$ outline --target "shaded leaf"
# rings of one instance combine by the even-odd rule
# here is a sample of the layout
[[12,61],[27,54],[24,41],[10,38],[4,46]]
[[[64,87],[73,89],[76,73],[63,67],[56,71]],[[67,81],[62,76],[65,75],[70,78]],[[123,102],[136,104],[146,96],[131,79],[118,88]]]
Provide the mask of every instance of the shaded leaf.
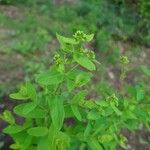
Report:
[[71,105],[71,108],[73,113],[78,120],[81,121],[82,119],[78,106],[74,105]]

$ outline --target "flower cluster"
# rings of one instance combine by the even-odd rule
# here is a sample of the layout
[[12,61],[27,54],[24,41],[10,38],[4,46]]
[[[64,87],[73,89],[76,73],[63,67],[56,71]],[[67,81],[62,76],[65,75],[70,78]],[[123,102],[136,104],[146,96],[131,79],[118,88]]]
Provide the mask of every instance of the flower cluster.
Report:
[[129,64],[129,60],[127,56],[121,56],[120,58],[120,62],[123,64]]
[[80,48],[79,52],[80,50],[80,54],[81,52],[84,56],[85,54],[88,58],[92,59],[95,59],[95,55],[93,51],[87,49],[81,48]]
[[80,41],[78,42],[82,41],[84,41],[82,42],[86,41],[86,34],[82,31],[78,31],[72,36],[77,40],[75,41]]

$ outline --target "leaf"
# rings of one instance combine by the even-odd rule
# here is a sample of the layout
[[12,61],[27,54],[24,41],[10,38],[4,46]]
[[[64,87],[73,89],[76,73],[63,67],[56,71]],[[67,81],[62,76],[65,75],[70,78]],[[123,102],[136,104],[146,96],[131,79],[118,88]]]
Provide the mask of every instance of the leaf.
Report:
[[96,70],[95,65],[89,58],[81,54],[77,53],[75,53],[73,57],[76,62],[85,68],[91,71]]
[[75,84],[80,87],[84,86],[85,84],[89,82],[92,76],[90,73],[82,72],[80,72],[76,77]]
[[36,91],[32,84],[28,82],[24,85],[22,86],[21,87],[19,92],[10,94],[10,98],[18,100],[28,100],[26,99],[36,100]]
[[96,100],[95,103],[100,106],[104,107],[108,107],[109,105],[107,101],[103,100]]
[[92,75],[93,74],[89,73],[76,69],[69,71],[66,76],[67,80],[67,83],[68,89],[72,90],[73,89],[78,86],[80,87],[84,85],[89,82],[92,76]]
[[80,114],[78,106],[74,105],[71,105],[71,107],[72,111],[76,118],[80,121],[82,120],[81,114]]
[[62,36],[61,36],[58,34],[56,34],[58,40],[60,44],[62,49],[66,52],[73,52],[74,48],[73,47],[73,45],[79,44],[78,43],[75,39],[69,38]]
[[76,94],[71,101],[72,104],[77,104],[81,101],[84,100],[87,94],[87,91],[83,90],[85,91],[81,91]]
[[51,150],[49,146],[49,144],[48,137],[46,135],[45,137],[41,137],[39,141],[38,142],[37,150]]
[[48,133],[48,129],[45,127],[35,127],[28,129],[27,132],[29,135],[38,137],[41,136],[46,136]]
[[21,104],[17,106],[14,108],[14,112],[18,115],[26,118],[45,118],[46,114],[46,111],[43,110],[37,107],[28,113],[24,113],[23,109],[25,108],[27,104],[25,103],[26,104]]
[[53,98],[50,103],[51,115],[52,121],[55,127],[59,130],[60,130],[63,124],[64,119],[65,115],[63,103],[63,98],[60,96],[57,96],[53,97]]
[[56,71],[50,71],[46,73],[44,73],[37,75],[36,80],[39,84],[47,86],[50,85],[55,85],[60,83],[64,80],[64,76],[60,73]]
[[93,138],[88,140],[88,144],[92,150],[103,150],[103,149],[99,143],[98,140],[97,140]]
[[96,120],[100,118],[101,116],[100,112],[94,111],[96,110],[92,110],[88,113],[87,118],[90,120]]
[[9,134],[15,134],[20,132],[24,130],[25,128],[21,126],[17,125],[10,125],[6,127],[3,131],[4,133]]
[[14,117],[10,111],[6,110],[3,112],[3,115],[0,114],[0,118],[2,119],[10,124],[14,124],[15,122],[15,121]]
[[13,93],[9,95],[10,97],[11,98],[17,100],[25,100],[29,99],[29,96],[24,96],[20,93]]
[[56,150],[56,137],[58,133],[58,131],[54,125],[55,124],[51,124],[49,130],[48,138],[49,142],[49,146],[50,150]]
[[68,148],[69,148],[70,144],[70,138],[66,133],[59,131],[56,137],[57,145],[58,149],[60,150],[64,150]]
[[26,84],[27,90],[27,92],[30,98],[34,101],[35,101],[37,96],[36,91],[34,87],[31,83],[27,82]]
[[73,81],[69,79],[67,79],[67,88],[70,93],[75,87],[75,85],[74,81]]
[[87,138],[89,136],[92,129],[91,123],[89,121],[84,132],[84,137]]
[[89,34],[91,35],[85,35],[86,39],[87,42],[91,42],[89,41],[93,40],[94,34]]
[[112,139],[113,141],[113,136],[108,134],[104,134],[104,135],[98,137],[99,142],[101,143],[110,142]]
[[[33,137],[27,134],[27,132],[25,132],[26,136],[25,135],[22,147],[26,150],[27,149],[28,150],[30,146],[32,143]],[[22,135],[19,136],[20,135],[18,135],[19,137],[20,139],[20,136],[24,136]]]
[[23,109],[23,114],[27,114],[33,110],[34,108],[35,110],[36,104],[35,102],[29,102],[28,104],[27,102]]
[[15,144],[12,144],[8,147],[11,149],[16,149],[14,150],[20,149],[20,145],[17,143],[13,143]]
[[60,43],[61,44],[65,43],[75,45],[79,43],[74,39],[72,38],[69,38],[62,36],[58,34],[56,34],[57,38]]
[[113,104],[111,104],[111,106],[115,113],[120,116],[122,115],[122,112]]

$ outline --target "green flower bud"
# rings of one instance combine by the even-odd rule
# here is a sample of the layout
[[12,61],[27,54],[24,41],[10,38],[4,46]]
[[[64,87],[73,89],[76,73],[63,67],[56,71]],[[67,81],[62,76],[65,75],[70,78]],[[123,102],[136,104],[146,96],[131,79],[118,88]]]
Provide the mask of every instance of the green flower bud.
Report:
[[77,31],[73,36],[76,40],[77,41],[86,41],[86,33],[85,35],[83,31]]
[[107,101],[111,103],[114,103],[117,107],[118,105],[118,99],[115,94],[113,94],[105,99],[107,100]]
[[123,64],[129,64],[129,60],[127,56],[121,56],[120,58],[120,62]]

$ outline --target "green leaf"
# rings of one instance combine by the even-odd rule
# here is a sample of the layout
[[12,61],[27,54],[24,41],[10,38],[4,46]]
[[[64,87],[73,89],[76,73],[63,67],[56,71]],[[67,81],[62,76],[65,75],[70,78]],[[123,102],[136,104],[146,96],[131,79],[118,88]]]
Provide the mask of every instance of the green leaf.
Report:
[[64,76],[60,73],[56,71],[53,70],[46,73],[43,73],[37,76],[36,80],[39,84],[47,86],[50,85],[55,85],[60,83],[64,80]]
[[27,90],[27,92],[29,96],[31,99],[32,100],[34,101],[35,99],[36,101],[37,95],[36,91],[34,87],[31,83],[27,82],[26,84]]
[[70,147],[70,138],[66,133],[59,131],[56,137],[57,145],[58,149],[61,150],[65,150]]
[[74,89],[74,88],[78,86],[79,87],[83,86],[90,81],[90,80],[92,76],[92,75],[93,74],[89,73],[76,69],[69,71],[66,76],[67,80],[67,86],[69,90],[70,91]]
[[58,34],[56,34],[57,38],[60,43],[60,44],[64,44],[65,43],[75,45],[79,43],[73,38],[69,38],[62,36]]
[[36,137],[42,136],[46,136],[48,133],[48,129],[45,127],[34,127],[29,129],[28,128],[27,133],[32,136],[38,136]]
[[14,112],[18,115],[26,118],[45,118],[46,114],[47,114],[46,111],[43,110],[37,107],[28,113],[26,113],[23,111],[25,107],[27,107],[28,102],[27,104],[25,103],[26,104],[21,104],[17,106],[14,108]]
[[2,119],[10,124],[14,124],[15,122],[15,121],[14,117],[10,111],[6,110],[3,112],[3,115],[0,114],[0,118]]
[[78,120],[81,121],[82,119],[78,106],[74,105],[71,105],[71,108],[73,113]]
[[80,87],[84,86],[85,84],[89,82],[92,76],[90,73],[83,72],[79,71],[81,72],[76,76],[75,84]]
[[11,144],[9,147],[10,149],[14,149],[15,150],[20,149],[20,145],[17,143],[13,143],[15,144]]
[[91,71],[96,70],[95,64],[86,56],[83,55],[79,53],[75,53],[73,57],[75,61],[83,67]]
[[89,41],[93,40],[94,34],[89,34],[91,35],[85,35],[86,39],[87,42],[91,42]]
[[48,137],[46,135],[45,137],[41,137],[39,141],[38,142],[37,150],[51,150],[49,144]]
[[9,95],[10,97],[11,98],[17,100],[25,100],[29,99],[29,96],[24,96],[20,93],[13,93]]
[[98,140],[97,140],[93,138],[88,140],[88,144],[92,150],[103,150],[103,149],[99,143]]
[[24,130],[25,128],[21,126],[17,125],[10,125],[6,127],[3,131],[4,133],[9,134],[15,134],[20,132]]
[[83,90],[85,91],[81,91],[76,94],[71,101],[72,104],[77,104],[81,101],[84,100],[87,94],[87,91]]
[[115,113],[120,116],[122,115],[122,112],[113,104],[111,104],[111,106]]
[[78,43],[75,39],[69,38],[63,37],[65,36],[61,36],[57,34],[56,35],[58,40],[60,44],[62,49],[66,52],[73,52],[74,48],[73,45],[79,44]]
[[100,106],[104,107],[108,107],[109,105],[107,101],[103,100],[96,100],[95,103]]
[[36,91],[32,84],[28,82],[24,85],[22,86],[21,87],[19,92],[10,94],[10,98],[18,100],[28,100],[26,99],[36,100]]
[[29,102],[28,104],[27,102],[23,109],[23,114],[27,114],[33,110],[34,108],[35,110],[36,104],[35,102]]
[[50,150],[56,150],[56,137],[58,133],[58,130],[55,125],[54,127],[54,124],[51,124],[49,130],[48,138],[49,142],[49,146]]
[[59,96],[54,96],[56,97],[52,97],[54,98],[49,101],[51,101],[50,103],[51,115],[52,121],[55,127],[59,130],[60,130],[63,124],[64,119],[65,115],[63,103],[63,97]]
[[94,111],[96,110],[92,110],[88,113],[87,118],[90,120],[96,120],[100,118],[101,116],[100,112]]
[[111,142],[109,141],[113,140],[113,136],[108,134],[104,134],[104,135],[98,137],[99,142],[102,143]]
[[70,93],[75,87],[75,85],[74,81],[73,81],[69,79],[67,79],[67,88]]
[[87,138],[89,136],[92,129],[91,123],[89,121],[85,129],[84,133],[84,137]]

